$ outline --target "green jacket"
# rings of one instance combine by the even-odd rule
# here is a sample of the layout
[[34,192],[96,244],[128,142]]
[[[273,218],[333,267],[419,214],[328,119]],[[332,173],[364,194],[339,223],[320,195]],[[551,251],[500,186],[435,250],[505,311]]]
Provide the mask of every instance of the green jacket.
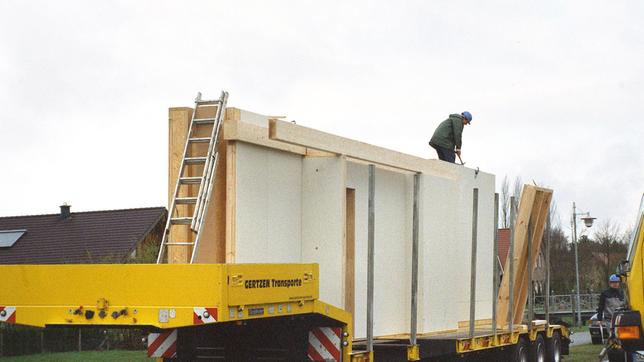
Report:
[[464,126],[463,122],[464,118],[459,114],[451,114],[448,119],[440,123],[440,124],[435,131],[429,143],[432,146],[438,146],[452,150],[456,148],[460,149],[462,144],[462,134]]

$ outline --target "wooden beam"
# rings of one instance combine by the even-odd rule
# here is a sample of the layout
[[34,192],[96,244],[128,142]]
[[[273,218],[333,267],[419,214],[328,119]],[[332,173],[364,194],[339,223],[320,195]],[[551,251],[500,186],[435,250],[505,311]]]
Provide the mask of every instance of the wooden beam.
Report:
[[[181,164],[186,141],[193,110],[192,108],[182,107],[169,109],[169,133],[168,186],[168,208],[169,210],[173,198]],[[190,246],[182,246],[172,245],[168,246],[167,255],[168,263],[189,263],[191,251]],[[193,241],[193,235],[188,225],[177,225],[171,229],[169,239],[175,241]],[[182,186],[178,196],[187,196],[190,192],[188,187]],[[186,208],[193,207],[190,205],[180,205],[177,207]],[[186,176],[190,176],[191,170],[186,170]]]
[[240,141],[293,153],[303,155],[307,154],[306,148],[272,140],[268,138],[268,128],[263,127],[237,120],[226,120],[224,123],[224,139],[230,141]]
[[422,158],[346,138],[272,118],[269,122],[269,139],[278,141],[346,156],[352,158],[378,164],[415,172],[422,172],[427,160]]

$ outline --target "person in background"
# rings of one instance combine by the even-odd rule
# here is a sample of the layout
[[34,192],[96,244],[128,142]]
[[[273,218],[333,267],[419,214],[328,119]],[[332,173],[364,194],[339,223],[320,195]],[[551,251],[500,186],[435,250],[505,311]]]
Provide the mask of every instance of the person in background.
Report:
[[597,312],[597,320],[600,321],[604,320],[610,323],[612,319],[613,313],[624,306],[624,296],[623,292],[620,288],[620,276],[614,274],[609,277],[609,288],[602,292],[600,296],[599,305]]

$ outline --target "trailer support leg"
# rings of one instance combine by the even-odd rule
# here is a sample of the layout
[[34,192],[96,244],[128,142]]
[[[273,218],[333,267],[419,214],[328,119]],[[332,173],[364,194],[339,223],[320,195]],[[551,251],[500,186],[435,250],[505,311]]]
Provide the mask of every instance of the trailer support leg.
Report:
[[495,338],[495,342],[496,344],[497,324],[497,303],[499,284],[498,251],[498,224],[499,202],[499,194],[495,192],[494,201],[494,212],[493,245],[493,256],[492,260],[493,266],[493,288],[492,311],[492,332]]
[[473,188],[473,204],[472,227],[471,263],[471,269],[470,302],[470,309],[469,332],[470,339],[474,337],[476,300],[476,275],[477,253],[477,240],[478,218],[478,188]]
[[513,331],[514,319],[514,243],[516,211],[516,205],[515,198],[513,195],[510,199],[510,229],[509,252],[509,266],[506,266],[506,269],[509,269],[508,273],[509,279],[509,289],[508,310],[508,314],[507,318],[508,322],[508,328],[510,333],[514,332]]
[[374,250],[375,228],[375,166],[371,163],[368,168],[369,170],[368,206],[368,232],[367,285],[367,351],[371,354],[373,351],[373,308],[374,286]]
[[410,348],[411,350],[408,354],[408,360],[413,360],[419,357],[417,342],[417,316],[418,310],[417,303],[418,279],[419,229],[419,199],[420,173],[416,173],[413,178],[413,206],[412,229],[412,274],[411,297],[411,310],[410,333]]

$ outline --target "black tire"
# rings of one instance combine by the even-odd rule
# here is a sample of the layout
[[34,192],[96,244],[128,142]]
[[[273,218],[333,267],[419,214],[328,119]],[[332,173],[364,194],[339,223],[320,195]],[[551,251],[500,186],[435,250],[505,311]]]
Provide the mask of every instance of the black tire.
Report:
[[546,345],[546,362],[561,362],[561,354],[562,348],[561,335],[559,331],[555,331],[552,336],[552,337],[547,340]]
[[607,353],[609,362],[625,362],[627,361],[625,353],[622,349],[610,348]]
[[520,337],[517,344],[514,347],[511,354],[511,362],[530,362],[530,345],[528,341],[525,337]]
[[544,338],[542,334],[538,334],[535,340],[530,349],[530,362],[546,362],[546,343]]

